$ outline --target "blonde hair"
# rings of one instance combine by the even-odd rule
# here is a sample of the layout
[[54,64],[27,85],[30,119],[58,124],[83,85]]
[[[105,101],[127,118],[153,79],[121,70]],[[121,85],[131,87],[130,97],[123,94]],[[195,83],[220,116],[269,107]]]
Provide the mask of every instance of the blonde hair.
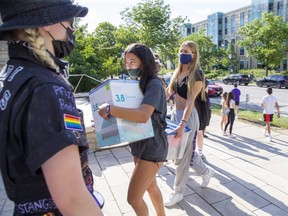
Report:
[[[28,49],[29,47],[32,51],[35,57],[41,61],[42,62],[46,64],[49,68],[54,69],[57,71],[59,69],[50,55],[47,51],[45,45],[45,40],[43,36],[42,37],[38,29],[39,28],[26,28],[28,29],[23,29],[25,39],[28,41]],[[67,78],[61,73],[59,73],[59,74],[68,85],[72,88],[74,88],[68,80],[68,76]]]
[[28,47],[31,48],[32,51],[36,58],[37,58],[48,66],[52,69],[57,69],[57,65],[55,64],[53,59],[51,58],[49,54],[46,50],[45,43],[45,39],[42,37],[37,28],[26,28],[28,29],[23,29],[23,30],[25,34],[25,38],[27,38],[29,44]]
[[[196,80],[196,75],[197,71],[201,70],[200,59],[200,55],[198,47],[196,43],[192,41],[186,41],[181,44],[179,51],[179,53],[181,49],[184,45],[185,46],[189,47],[193,53],[196,53],[196,57],[189,63],[188,68],[188,81],[187,85],[188,91],[188,95],[190,95],[194,93],[194,87]],[[177,79],[180,75],[181,69],[182,71],[183,64],[178,59],[178,66],[175,70],[173,74],[170,82],[168,87],[168,91],[171,95],[173,92],[173,86],[176,81],[177,83]],[[203,80],[203,84],[201,90],[201,99],[205,101],[206,101],[205,92],[205,77]]]

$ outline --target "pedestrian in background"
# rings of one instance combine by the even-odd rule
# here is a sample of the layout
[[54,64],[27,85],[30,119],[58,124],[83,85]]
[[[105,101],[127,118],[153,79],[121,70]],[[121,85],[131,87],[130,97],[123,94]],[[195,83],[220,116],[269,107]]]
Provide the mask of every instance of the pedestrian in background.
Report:
[[240,100],[241,92],[239,88],[238,90],[238,86],[237,83],[234,83],[234,88],[232,90],[234,96],[235,106],[235,112],[236,116],[234,117],[238,118],[239,116],[239,108]]
[[[232,134],[233,128],[235,117],[235,111],[236,107],[234,97],[234,95],[232,91],[228,93],[227,99],[226,101],[228,109],[229,107],[228,121],[225,126],[223,135],[227,136],[227,134],[230,138],[234,138],[236,137]],[[229,134],[225,133],[229,125]]]
[[264,121],[266,124],[265,128],[264,135],[269,137],[267,137],[269,141],[272,141],[271,132],[271,123],[273,120],[273,116],[275,112],[275,107],[277,110],[277,116],[279,119],[280,115],[280,111],[278,103],[276,98],[273,94],[272,96],[273,91],[271,87],[268,87],[267,90],[267,95],[262,98],[261,102],[261,106],[263,109],[263,117]]
[[190,166],[201,176],[203,181],[201,185],[204,189],[209,184],[210,178],[214,175],[214,170],[207,167],[197,152],[195,151],[196,147],[196,139],[199,127],[199,119],[195,105],[195,100],[198,94],[200,93],[203,100],[205,100],[205,90],[204,75],[200,63],[200,54],[197,45],[192,41],[186,41],[181,44],[179,51],[179,59],[178,66],[174,72],[168,87],[167,90],[167,97],[174,93],[175,108],[173,111],[172,120],[179,124],[175,131],[176,133],[176,137],[180,137],[184,134],[185,127],[191,128],[183,157],[184,158],[175,160],[175,164],[177,165],[174,183],[174,190],[168,199],[164,201],[165,206],[172,206],[181,201],[183,197],[184,192],[189,173]]
[[255,73],[251,72],[249,77],[251,82],[253,82],[255,78],[254,74]]
[[228,92],[224,92],[222,95],[221,104],[221,123],[220,121],[221,132],[224,133],[224,126],[227,124],[228,120],[228,115],[230,111],[229,107],[227,105],[227,100]]
[[89,147],[85,136],[85,132],[81,120],[81,116],[76,106],[71,87],[68,82],[68,64],[59,59],[70,54],[75,44],[75,38],[73,34],[76,30],[73,22],[75,17],[85,17],[89,9],[74,4],[69,0],[54,1],[40,0],[0,0],[0,12],[3,23],[0,27],[0,39],[8,41],[8,48],[9,60],[0,75],[0,82],[4,85],[0,90],[1,105],[0,114],[1,123],[0,128],[0,157],[1,171],[7,195],[15,204],[13,215],[103,215],[93,196],[93,176],[88,164],[88,158],[87,151]]
[[131,152],[134,158],[135,167],[132,174],[128,190],[128,202],[133,208],[137,215],[142,216],[149,215],[148,208],[143,198],[145,192],[147,191],[154,207],[157,215],[161,216],[165,215],[162,194],[157,184],[156,175],[160,168],[166,160],[168,149],[168,143],[165,131],[166,125],[167,106],[165,93],[162,82],[158,77],[155,65],[154,57],[150,49],[144,44],[135,43],[128,46],[124,52],[124,60],[128,73],[131,78],[140,80],[140,87],[144,95],[143,100],[139,108],[125,108],[107,104],[100,105],[98,112],[100,116],[106,119],[112,116],[133,122],[144,123],[148,121],[151,117],[154,133],[154,137],[143,140],[130,144]]

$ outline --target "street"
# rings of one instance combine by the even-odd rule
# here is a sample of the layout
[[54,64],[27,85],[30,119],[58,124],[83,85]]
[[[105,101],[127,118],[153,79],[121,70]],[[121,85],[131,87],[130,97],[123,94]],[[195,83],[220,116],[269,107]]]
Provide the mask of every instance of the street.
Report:
[[[238,88],[239,88],[241,92],[240,103],[240,108],[245,109],[247,106],[247,109],[259,110],[260,111],[262,110],[260,106],[261,101],[262,97],[266,95],[266,87],[259,87],[254,83],[252,83],[247,86],[243,85],[239,85]],[[280,107],[280,113],[284,115],[288,115],[288,101],[287,97],[288,89],[283,88],[279,89],[273,88],[273,95],[277,97],[278,103]],[[234,87],[230,84],[226,85],[221,82],[223,81],[214,81],[218,84],[222,86],[223,90],[223,92],[227,91],[227,92],[231,91]],[[212,103],[219,104],[220,104],[221,98],[222,97],[211,97],[210,99]],[[249,95],[249,100],[246,107],[246,95]]]

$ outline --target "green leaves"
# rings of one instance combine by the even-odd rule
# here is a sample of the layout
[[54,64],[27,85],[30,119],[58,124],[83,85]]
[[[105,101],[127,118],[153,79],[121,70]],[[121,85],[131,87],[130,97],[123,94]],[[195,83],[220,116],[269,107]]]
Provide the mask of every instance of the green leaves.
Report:
[[285,54],[288,47],[286,42],[288,39],[288,26],[283,17],[275,16],[271,13],[262,13],[262,19],[256,19],[241,28],[238,33],[242,37],[238,44],[241,46],[246,48],[248,55],[258,60],[259,63],[263,64],[266,68],[266,76],[268,76],[268,67],[274,68],[278,67]]

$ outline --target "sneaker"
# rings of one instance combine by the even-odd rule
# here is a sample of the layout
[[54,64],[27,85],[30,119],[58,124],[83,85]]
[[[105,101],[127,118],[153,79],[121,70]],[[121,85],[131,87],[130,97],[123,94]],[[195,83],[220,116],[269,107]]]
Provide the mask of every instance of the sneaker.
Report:
[[271,142],[272,140],[272,138],[270,134],[267,136],[268,141]]
[[164,205],[167,207],[168,207],[172,206],[176,204],[182,200],[183,200],[183,193],[172,193],[168,199],[164,201]]
[[201,185],[202,188],[206,188],[209,183],[211,178],[214,174],[215,171],[213,169],[209,168],[208,167],[208,172],[202,176],[202,179],[203,181]]
[[236,136],[232,134],[229,134],[228,137],[230,138],[234,138],[235,140]]
[[228,136],[227,132],[225,131],[223,131],[223,136]]

